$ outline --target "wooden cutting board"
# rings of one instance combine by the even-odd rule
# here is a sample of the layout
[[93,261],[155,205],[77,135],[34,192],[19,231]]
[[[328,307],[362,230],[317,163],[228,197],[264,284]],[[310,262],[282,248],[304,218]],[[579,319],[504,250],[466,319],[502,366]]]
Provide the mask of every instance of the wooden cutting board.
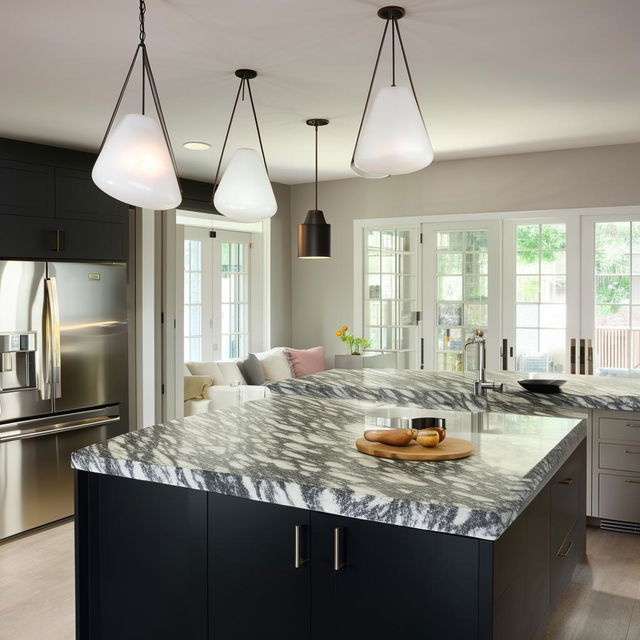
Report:
[[449,437],[435,447],[427,448],[420,446],[414,441],[405,446],[394,446],[381,443],[367,441],[363,436],[356,440],[356,448],[363,453],[379,457],[404,460],[423,461],[453,460],[470,456],[474,449],[473,443],[467,440]]

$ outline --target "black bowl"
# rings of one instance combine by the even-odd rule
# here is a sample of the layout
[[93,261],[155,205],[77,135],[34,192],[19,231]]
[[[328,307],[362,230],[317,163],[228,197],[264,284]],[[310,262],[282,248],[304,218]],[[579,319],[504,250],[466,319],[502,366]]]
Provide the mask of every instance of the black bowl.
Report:
[[524,379],[517,382],[528,391],[539,393],[560,393],[561,391],[560,387],[566,383],[567,381],[563,379]]

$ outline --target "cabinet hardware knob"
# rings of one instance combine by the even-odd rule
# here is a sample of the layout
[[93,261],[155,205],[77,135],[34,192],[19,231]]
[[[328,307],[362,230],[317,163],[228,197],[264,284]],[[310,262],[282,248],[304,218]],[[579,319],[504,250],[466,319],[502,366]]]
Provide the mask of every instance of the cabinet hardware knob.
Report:
[[627,423],[625,426],[627,427],[640,428],[640,423]]
[[558,552],[557,556],[560,557],[567,557],[571,550],[573,546],[573,541],[570,541],[565,551]]
[[572,478],[567,478],[559,481],[559,484],[568,485],[572,485],[574,481]]
[[302,558],[302,554],[301,535],[304,529],[304,525],[295,525],[294,532],[294,568],[298,569],[304,565],[308,560],[308,558]]
[[625,453],[628,454],[636,454],[640,455],[640,451],[626,450],[625,449]]
[[341,543],[345,530],[343,527],[335,527],[334,530],[334,570],[337,571],[341,570],[346,564],[343,560],[342,557]]

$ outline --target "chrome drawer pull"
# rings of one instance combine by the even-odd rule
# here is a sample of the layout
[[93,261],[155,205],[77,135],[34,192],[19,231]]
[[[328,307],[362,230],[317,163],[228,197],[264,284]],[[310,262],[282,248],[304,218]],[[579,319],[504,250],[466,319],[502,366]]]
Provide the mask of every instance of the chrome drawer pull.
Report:
[[640,451],[626,450],[625,449],[625,453],[628,454],[636,454],[640,455]]
[[566,485],[572,485],[574,481],[572,478],[566,478],[566,479],[558,481],[559,484]]
[[298,569],[306,563],[308,559],[301,557],[301,544],[300,537],[301,533],[304,528],[304,525],[295,525],[294,534],[294,568]]
[[335,571],[341,570],[346,564],[342,558],[341,547],[341,539],[345,530],[341,527],[334,527],[334,560],[333,567]]
[[640,484],[640,480],[630,480],[628,479],[624,481],[627,483]]
[[628,423],[624,426],[629,427],[640,428],[640,423]]
[[558,552],[557,556],[560,557],[567,557],[571,550],[573,545],[573,541],[570,541],[567,548],[564,552]]

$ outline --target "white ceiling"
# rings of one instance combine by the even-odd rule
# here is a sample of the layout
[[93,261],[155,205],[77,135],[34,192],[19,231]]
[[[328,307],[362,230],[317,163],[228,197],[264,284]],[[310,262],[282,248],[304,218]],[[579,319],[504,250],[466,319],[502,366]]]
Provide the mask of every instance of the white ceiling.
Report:
[[[400,23],[413,74],[437,160],[640,141],[640,0],[405,0],[407,15]],[[261,74],[252,84],[272,178],[288,184],[313,180],[313,130],[303,123],[309,117],[328,117],[332,123],[321,131],[320,179],[350,178],[349,161],[383,24],[375,12],[384,3],[368,0],[147,0],[147,45],[182,176],[211,180],[236,89],[235,68],[252,67]],[[137,0],[4,0],[0,28],[0,135],[96,151],[138,39]],[[248,103],[240,110],[230,146],[256,146]],[[181,147],[186,140],[204,140],[214,145],[206,152],[193,152]],[[135,109],[140,93],[132,90],[126,108]],[[388,77],[388,64],[380,72]]]

